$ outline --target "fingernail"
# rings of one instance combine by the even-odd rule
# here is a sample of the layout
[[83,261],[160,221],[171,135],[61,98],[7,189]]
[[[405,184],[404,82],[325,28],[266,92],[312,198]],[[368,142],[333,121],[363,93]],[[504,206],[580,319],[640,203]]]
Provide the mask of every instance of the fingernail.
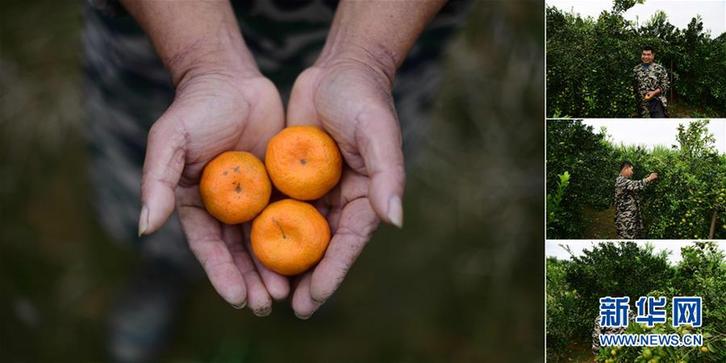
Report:
[[270,307],[267,307],[256,310],[253,310],[253,312],[256,316],[261,317],[265,317],[270,315],[272,310],[272,308]]
[[139,219],[138,234],[140,238],[146,231],[148,227],[149,211],[148,207],[145,204],[142,208]]
[[327,298],[318,298],[311,296],[312,301],[319,305],[323,305],[326,302]]
[[394,196],[389,199],[387,216],[389,221],[391,223],[399,228],[402,228],[403,222],[403,215],[402,204],[401,200],[398,196]]
[[239,309],[243,309],[246,305],[246,301],[243,301],[243,302],[237,305],[233,304],[230,304],[232,307],[239,310]]
[[298,319],[305,320],[309,319],[312,315],[312,314],[307,315],[303,315],[296,312],[295,311],[295,315]]

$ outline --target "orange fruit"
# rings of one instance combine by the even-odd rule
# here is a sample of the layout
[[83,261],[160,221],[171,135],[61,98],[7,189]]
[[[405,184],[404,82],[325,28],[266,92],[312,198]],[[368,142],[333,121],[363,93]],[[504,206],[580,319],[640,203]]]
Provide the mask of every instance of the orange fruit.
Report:
[[286,199],[269,204],[252,222],[251,233],[251,245],[253,253],[262,264],[271,270],[283,275],[290,276],[302,273],[318,262],[322,257],[330,240],[330,228],[325,218],[311,205],[305,202],[289,199]]
[[336,142],[324,131],[317,126],[289,126],[271,138],[268,144],[265,157],[265,164],[271,179],[276,188],[288,196],[300,200],[313,200],[321,197],[334,188],[340,179],[342,171],[342,158]]
[[207,211],[217,219],[227,224],[238,224],[251,220],[267,206],[271,193],[271,184],[263,163],[255,156],[249,152],[237,151],[227,151],[217,156],[206,165],[202,173],[199,188],[202,201]]

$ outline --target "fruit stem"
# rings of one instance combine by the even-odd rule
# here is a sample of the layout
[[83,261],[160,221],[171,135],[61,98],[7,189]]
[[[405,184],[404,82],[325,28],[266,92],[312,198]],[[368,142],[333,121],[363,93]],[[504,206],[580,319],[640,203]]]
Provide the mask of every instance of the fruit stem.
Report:
[[280,230],[282,234],[283,239],[286,239],[286,236],[284,231],[282,227],[279,222],[275,219],[273,219],[274,223],[277,225]]

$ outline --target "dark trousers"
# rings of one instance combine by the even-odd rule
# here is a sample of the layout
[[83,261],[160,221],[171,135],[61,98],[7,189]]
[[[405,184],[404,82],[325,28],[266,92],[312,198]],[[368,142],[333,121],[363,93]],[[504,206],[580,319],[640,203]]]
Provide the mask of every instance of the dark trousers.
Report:
[[658,98],[654,98],[648,101],[648,109],[651,118],[668,118],[668,115],[662,102]]

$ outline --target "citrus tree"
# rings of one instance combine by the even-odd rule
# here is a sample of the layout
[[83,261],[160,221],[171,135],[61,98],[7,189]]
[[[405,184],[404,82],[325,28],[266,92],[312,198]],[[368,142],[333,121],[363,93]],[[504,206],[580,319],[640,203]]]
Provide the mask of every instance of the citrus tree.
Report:
[[646,223],[646,234],[647,238],[672,239],[703,239],[726,238],[726,210],[724,202],[726,195],[726,155],[719,155],[714,146],[714,139],[707,129],[708,121],[702,120],[691,123],[687,126],[679,125],[677,138],[679,144],[672,148],[659,147],[649,150],[630,147],[621,147],[615,150],[622,159],[630,160],[637,166],[635,178],[641,178],[651,171],[659,173],[659,178],[647,188],[641,196],[643,217]]
[[669,267],[671,278],[662,280],[658,287],[646,295],[657,297],[662,296],[668,298],[675,296],[700,296],[703,302],[702,309],[703,326],[698,328],[687,326],[673,327],[670,315],[665,323],[649,327],[639,324],[630,324],[625,332],[636,334],[701,334],[705,340],[702,347],[615,347],[600,350],[596,358],[597,362],[634,362],[643,363],[655,361],[676,362],[726,362],[726,296],[723,292],[726,287],[726,256],[719,250],[714,242],[697,242],[692,245],[681,248],[682,261]]
[[701,296],[703,303],[703,326],[699,328],[684,326],[673,328],[669,319],[665,324],[656,324],[653,328],[631,323],[625,332],[639,334],[703,334],[705,344],[701,347],[682,348],[666,347],[613,347],[600,349],[594,359],[599,362],[726,362],[726,293],[726,258],[715,242],[698,242],[681,248],[681,261],[676,264],[669,263],[665,252],[656,253],[652,246],[628,242],[615,243],[602,243],[566,260],[548,258],[546,266],[547,288],[547,357],[549,361],[572,361],[572,358],[590,354],[595,319],[598,315],[599,298],[605,296],[629,296],[632,302],[643,296],[665,296],[669,301],[672,296]]
[[[613,175],[602,171],[612,170],[615,164],[612,146],[606,141],[605,134],[579,121],[554,120],[547,123],[547,144],[546,161],[547,177],[546,181],[548,201],[557,200],[556,209],[553,209],[553,203],[548,203],[548,217],[547,234],[549,238],[578,238],[587,222],[583,216],[582,209],[588,207],[599,209],[607,208],[611,202]],[[561,186],[566,182],[566,188]]]

